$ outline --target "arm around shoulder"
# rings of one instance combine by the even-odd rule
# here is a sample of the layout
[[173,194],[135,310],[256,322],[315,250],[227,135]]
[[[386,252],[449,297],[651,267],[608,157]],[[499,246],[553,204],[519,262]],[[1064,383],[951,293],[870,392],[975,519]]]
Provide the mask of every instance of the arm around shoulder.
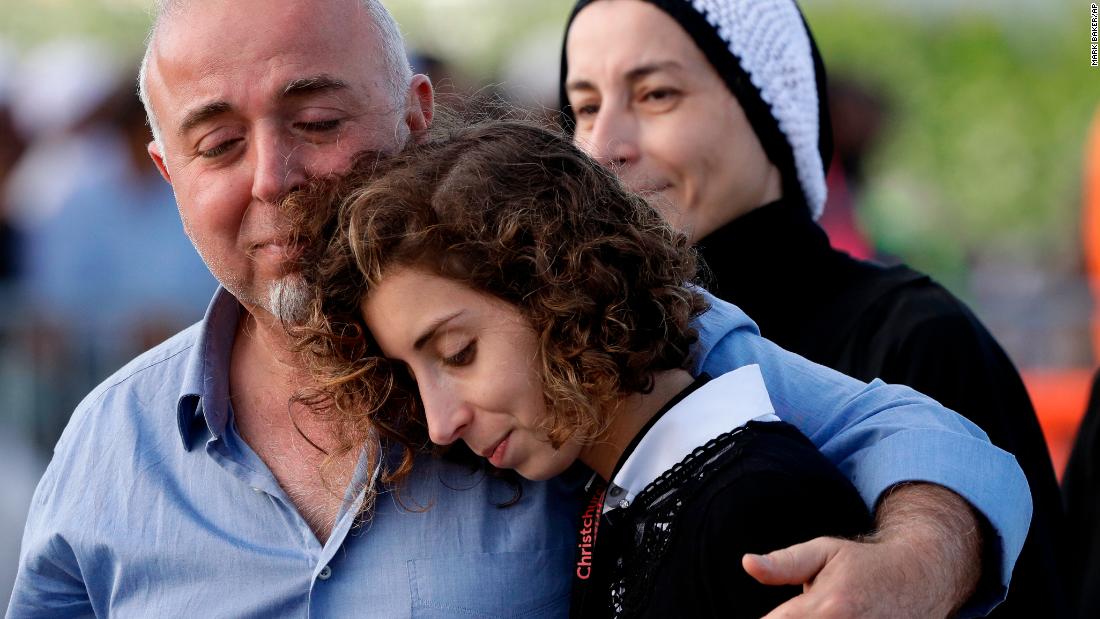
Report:
[[[986,542],[994,547],[989,555],[1000,559],[986,568],[998,571],[999,578],[982,579],[997,585],[979,590],[976,600],[986,600],[974,608],[992,607],[1003,598],[1014,565],[1029,528],[1032,506],[1028,483],[1014,457],[991,444],[983,431],[971,422],[907,387],[874,381],[868,385],[782,349],[759,335],[750,327],[731,328],[718,338],[712,332],[704,336],[700,370],[716,375],[750,363],[759,363],[777,415],[803,432],[850,479],[869,506],[877,506],[889,489],[908,482],[925,482],[947,488],[988,520],[992,534]],[[717,329],[713,324],[708,327],[706,314],[701,322],[702,330]],[[729,320],[729,312],[716,314],[716,321]]]

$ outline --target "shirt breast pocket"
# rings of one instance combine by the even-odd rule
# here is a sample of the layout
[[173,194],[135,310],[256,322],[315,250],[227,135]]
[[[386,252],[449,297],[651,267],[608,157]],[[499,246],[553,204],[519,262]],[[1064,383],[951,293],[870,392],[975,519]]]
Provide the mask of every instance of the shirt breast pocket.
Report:
[[521,552],[466,554],[408,561],[413,610],[412,616],[418,618],[473,617],[490,619],[521,618],[537,619],[568,616],[571,584],[570,574],[571,548]]

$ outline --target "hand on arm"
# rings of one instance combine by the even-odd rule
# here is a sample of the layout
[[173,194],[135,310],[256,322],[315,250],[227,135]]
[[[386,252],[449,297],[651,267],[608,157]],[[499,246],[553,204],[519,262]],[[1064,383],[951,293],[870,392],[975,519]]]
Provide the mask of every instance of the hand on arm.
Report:
[[803,584],[804,592],[770,612],[765,619],[796,617],[946,617],[957,611],[975,591],[982,571],[982,537],[978,518],[968,503],[950,490],[933,484],[916,483],[897,486],[882,499],[876,512],[877,532],[858,541],[822,537],[765,555],[744,555],[743,565],[748,573],[762,583],[771,585]]
[[[909,388],[875,381],[863,383],[785,351],[760,336],[754,324],[738,308],[709,296],[713,308],[700,318],[699,370],[715,375],[749,364],[759,364],[778,417],[795,426],[851,480],[867,503],[879,506],[882,514],[883,498],[891,488],[913,481],[930,482],[949,489],[980,513],[989,553],[982,563],[983,578],[963,613],[987,613],[1003,599],[1031,521],[1032,501],[1027,479],[1013,456],[992,445],[979,427]],[[857,549],[872,556],[878,548],[842,545],[848,550],[831,564],[845,559]],[[910,548],[904,548],[904,555],[915,554]],[[880,516],[880,524],[890,523]]]

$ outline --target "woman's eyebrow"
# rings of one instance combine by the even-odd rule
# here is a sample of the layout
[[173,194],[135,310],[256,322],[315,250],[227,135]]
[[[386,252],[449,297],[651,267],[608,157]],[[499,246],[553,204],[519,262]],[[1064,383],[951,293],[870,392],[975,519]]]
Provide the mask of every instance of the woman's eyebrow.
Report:
[[673,70],[682,70],[683,66],[678,62],[674,60],[663,61],[643,64],[629,70],[625,75],[627,82],[635,82],[655,73]]
[[415,351],[420,351],[437,333],[439,329],[447,323],[464,313],[465,310],[460,310],[452,314],[444,317],[430,324],[428,328],[416,339],[413,346]]
[[[683,65],[675,60],[667,60],[642,64],[632,68],[625,73],[624,77],[627,82],[632,83],[639,81],[655,73],[666,71],[679,71],[683,70]],[[566,92],[583,91],[592,91],[597,90],[596,86],[590,80],[584,79],[575,79],[566,81],[565,88]]]

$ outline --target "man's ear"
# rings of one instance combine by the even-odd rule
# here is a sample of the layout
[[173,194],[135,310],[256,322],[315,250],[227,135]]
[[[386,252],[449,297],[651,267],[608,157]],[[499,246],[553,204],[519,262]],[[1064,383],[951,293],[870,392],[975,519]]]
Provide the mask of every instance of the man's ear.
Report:
[[421,73],[413,76],[408,91],[405,122],[409,129],[413,140],[421,142],[427,139],[428,133],[434,114],[434,92],[429,78]]
[[165,163],[163,155],[160,151],[160,148],[155,141],[150,141],[147,146],[147,150],[152,160],[163,178],[170,184],[172,183],[171,178]]

